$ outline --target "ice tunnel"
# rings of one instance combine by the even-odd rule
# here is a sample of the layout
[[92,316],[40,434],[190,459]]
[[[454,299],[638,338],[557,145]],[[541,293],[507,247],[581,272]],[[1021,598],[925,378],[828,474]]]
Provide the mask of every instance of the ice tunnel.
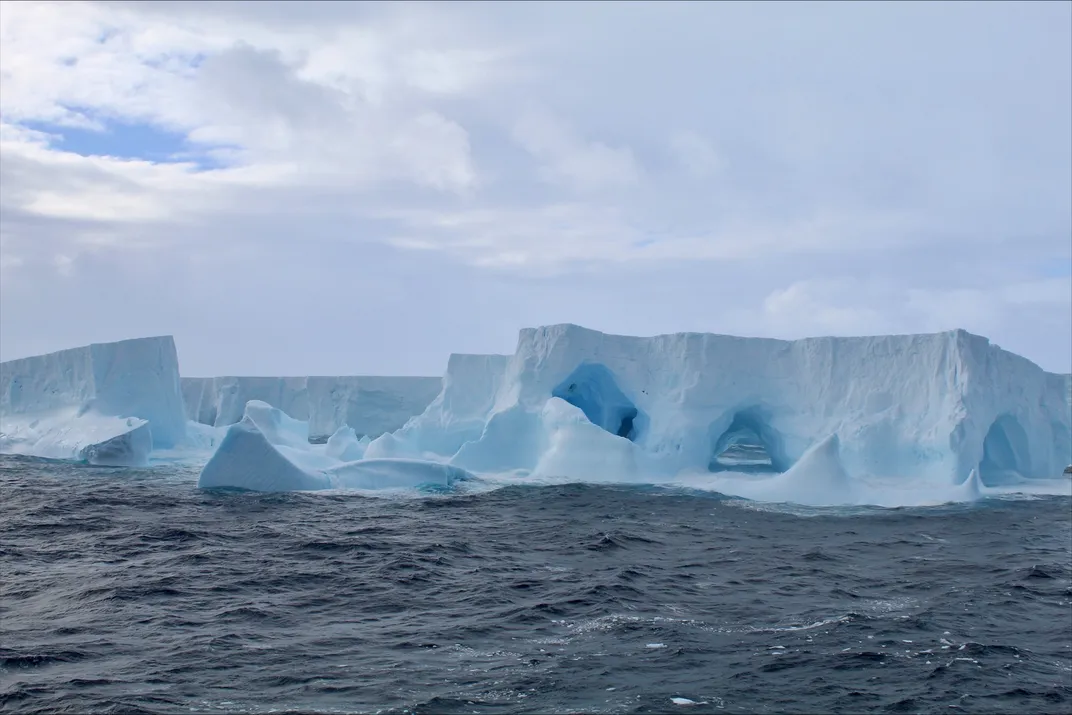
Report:
[[603,365],[591,363],[580,366],[552,391],[552,395],[562,399],[580,409],[590,422],[615,435],[634,441],[640,433],[642,417],[637,408],[618,386],[611,371]]
[[1031,474],[1029,459],[1028,442],[1026,431],[1015,418],[1009,415],[1002,415],[996,419],[989,429],[984,439],[983,448],[983,458],[979,466],[979,476],[985,485],[993,486],[1018,481],[1025,476]]
[[770,427],[759,409],[746,409],[734,413],[728,427],[714,440],[708,470],[712,472],[727,471],[758,473],[776,473],[785,471],[790,465],[785,457],[780,435]]

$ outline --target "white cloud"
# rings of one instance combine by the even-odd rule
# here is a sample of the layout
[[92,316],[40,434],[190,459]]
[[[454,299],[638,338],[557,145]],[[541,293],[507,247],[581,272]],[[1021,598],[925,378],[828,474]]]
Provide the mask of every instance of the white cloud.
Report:
[[71,277],[74,273],[75,257],[68,255],[61,254],[54,256],[53,260],[58,274],[63,277]]
[[784,337],[803,337],[813,335],[866,335],[892,333],[937,332],[960,328],[991,337],[1010,321],[1022,319],[1025,308],[1034,313],[1029,319],[1044,318],[1043,324],[1058,326],[1072,319],[1072,278],[1055,278],[978,287],[953,284],[938,288],[897,285],[886,278],[871,280],[849,277],[798,281],[767,294],[759,311],[745,312],[737,317],[740,321],[757,327],[766,335]]
[[24,263],[23,259],[19,256],[5,251],[4,253],[0,253],[0,272],[12,270],[20,266]]
[[[165,23],[125,6],[118,11],[84,2],[73,6],[16,2],[5,6],[0,55],[4,84],[0,107],[6,122],[43,121],[60,124],[102,127],[105,120],[144,122],[184,132],[195,143],[236,146],[244,164],[302,164],[304,173],[332,181],[402,180],[447,191],[464,190],[476,181],[465,130],[420,99],[421,93],[438,97],[462,94],[482,85],[481,67],[499,59],[493,50],[422,47],[422,39],[375,28],[355,31],[325,43],[322,35],[279,32],[251,23],[224,23],[211,17],[182,16]],[[504,74],[500,64],[488,76]],[[393,42],[419,43],[408,49]]]
[[6,211],[27,213],[44,217],[130,223],[176,220],[193,212],[207,212],[220,207],[221,191],[230,188],[256,188],[283,182],[290,171],[284,166],[261,165],[200,172],[194,164],[162,163],[140,160],[127,160],[104,156],[87,156],[51,149],[43,144],[39,133],[29,134],[0,124],[0,174],[5,186],[0,202]]
[[563,123],[546,112],[533,109],[522,115],[514,127],[513,136],[520,145],[540,162],[545,179],[553,183],[561,183],[580,192],[632,186],[639,181],[642,173],[631,151],[625,147],[612,147],[601,142],[579,138]]
[[[767,6],[716,4],[648,5],[184,2],[0,4],[0,264],[4,309],[0,352],[69,345],[97,311],[126,310],[118,324],[160,332],[195,310],[211,310],[218,321],[250,319],[235,283],[253,281],[261,310],[304,318],[361,295],[367,310],[353,319],[388,342],[443,330],[444,349],[508,350],[511,342],[462,346],[453,340],[491,325],[508,337],[522,321],[573,320],[630,332],[706,329],[778,335],[934,330],[963,326],[1061,366],[1070,361],[1072,299],[1065,271],[1072,244],[1072,98],[1072,11],[1064,4],[961,6],[828,6],[772,12]],[[171,133],[164,162],[147,149],[163,130]],[[111,291],[148,296],[136,301],[93,297]],[[57,270],[69,273],[53,296]]]
[[443,252],[467,262],[485,266],[506,266],[537,270],[568,270],[577,263],[603,262],[609,265],[633,263],[704,261],[748,262],[805,254],[849,254],[872,256],[912,235],[913,225],[903,216],[817,213],[786,221],[743,215],[726,215],[715,225],[696,229],[639,212],[632,207],[613,202],[573,200],[540,205],[536,207],[515,204],[489,208],[435,211],[431,210],[373,211],[370,215],[388,218],[400,227],[392,242],[399,247]]
[[1063,277],[1024,282],[1015,282],[995,286],[954,288],[950,289],[912,288],[907,291],[907,306],[916,313],[915,323],[925,325],[930,330],[945,330],[961,327],[983,334],[991,334],[1003,324],[1023,314],[1038,311],[1048,312],[1053,319],[1068,314],[1072,308],[1072,277]]
[[713,145],[707,138],[695,132],[689,131],[677,131],[671,137],[669,143],[670,150],[675,160],[692,176],[699,179],[703,179],[715,176],[721,171],[723,162]]
[[[775,334],[802,337],[810,335],[842,335],[883,333],[890,330],[889,317],[884,317],[882,309],[869,304],[875,295],[874,287],[852,279],[841,278],[821,281],[800,281],[769,294],[763,301],[761,318],[766,328]],[[882,307],[888,308],[888,303],[884,301]]]

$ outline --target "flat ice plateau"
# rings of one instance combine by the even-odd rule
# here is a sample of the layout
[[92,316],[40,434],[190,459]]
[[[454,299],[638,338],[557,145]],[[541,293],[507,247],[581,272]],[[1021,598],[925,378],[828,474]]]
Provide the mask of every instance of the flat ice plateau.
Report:
[[[94,346],[0,364],[0,452],[133,465],[174,449],[204,464],[199,485],[264,490],[373,489],[480,482],[487,484],[587,481],[676,485],[718,491],[757,500],[816,504],[908,504],[972,500],[991,491],[1069,490],[1061,470],[1072,461],[1072,376],[1053,374],[964,330],[922,335],[779,340],[690,333],[645,338],[608,335],[569,324],[522,330],[514,355],[451,355],[444,378],[189,378],[180,382],[171,338],[155,338]],[[326,444],[310,444],[310,438],[331,435]]]

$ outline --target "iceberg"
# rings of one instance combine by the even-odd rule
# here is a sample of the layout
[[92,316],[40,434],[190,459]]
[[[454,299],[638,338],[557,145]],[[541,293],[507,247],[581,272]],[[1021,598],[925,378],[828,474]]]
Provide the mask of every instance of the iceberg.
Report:
[[215,452],[199,474],[199,488],[228,488],[255,491],[310,491],[330,489],[380,490],[431,486],[450,487],[473,476],[464,469],[440,462],[410,459],[363,459],[364,445],[349,428],[340,428],[325,445],[309,443],[309,423],[289,417],[281,410],[261,401],[254,400],[247,403],[242,419],[229,427]]
[[982,485],[1006,484],[1019,479],[1056,476],[1072,459],[1072,420],[1068,376],[1047,373],[1033,363],[962,330],[920,335],[783,340],[688,333],[643,338],[611,335],[568,324],[522,330],[513,356],[451,356],[441,394],[402,428],[370,441],[365,457],[437,459],[476,472],[510,472],[586,480],[661,481],[678,475],[710,472],[720,453],[743,433],[751,434],[769,457],[772,471],[780,474],[770,486],[798,484],[825,473],[824,489],[835,490],[863,479],[916,480],[943,486],[969,484],[973,469]]
[[95,465],[138,466],[146,464],[153,449],[173,447],[185,441],[186,429],[175,344],[170,335],[97,344],[0,363],[0,453],[85,461]]
[[808,504],[885,503],[911,494],[969,501],[995,487],[1035,488],[1031,480],[1057,478],[1072,461],[1072,375],[1048,373],[1027,360],[962,330],[920,335],[783,340],[689,333],[643,337],[617,336],[566,324],[522,330],[512,355],[451,355],[443,378],[338,377],[180,379],[174,342],[169,336],[95,345],[0,364],[0,452],[83,460],[94,464],[141,465],[151,459],[196,457],[203,465],[199,485],[267,491],[448,486],[476,475],[578,481],[688,484],[757,499]]
[[398,429],[411,417],[421,413],[441,390],[441,379],[437,377],[383,377],[353,376],[331,377],[314,376],[310,377],[182,377],[181,385],[187,420],[222,428],[242,420],[246,404],[251,400],[263,401],[282,410],[291,417],[308,422],[312,440],[324,440],[345,425],[351,428],[360,436],[374,437]]

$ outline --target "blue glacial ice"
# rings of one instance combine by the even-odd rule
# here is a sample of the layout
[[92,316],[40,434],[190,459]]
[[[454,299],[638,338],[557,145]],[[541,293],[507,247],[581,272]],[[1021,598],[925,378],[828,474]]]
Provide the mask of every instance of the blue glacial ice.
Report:
[[[608,335],[569,324],[522,330],[513,355],[452,355],[441,378],[209,378],[183,382],[188,401],[183,405],[174,343],[167,337],[92,346],[0,364],[0,451],[114,464],[138,464],[178,450],[204,464],[201,485],[264,490],[407,487],[422,484],[448,485],[477,475],[486,482],[590,481],[685,485],[756,499],[814,504],[902,504],[971,500],[993,488],[1010,488],[1038,479],[1055,480],[1072,460],[1072,377],[1050,373],[982,338],[959,330],[934,334],[787,341],[689,333],[644,338]],[[733,452],[766,455],[765,472],[724,459]],[[250,398],[262,393],[290,408]],[[310,444],[310,437],[327,437],[327,444]],[[403,424],[374,438],[384,426]]]
[[228,428],[220,444],[201,472],[198,483],[201,488],[236,488],[257,491],[306,491],[332,489],[375,490],[409,488],[426,486],[449,487],[473,477],[466,470],[440,462],[408,459],[362,459],[362,444],[350,433],[344,433],[342,427],[333,437],[343,434],[340,442],[319,445],[308,442],[309,423],[290,418],[280,410],[260,401],[250,401],[241,420]]
[[[592,481],[708,483],[769,499],[816,501],[871,499],[875,482],[925,489],[960,499],[978,493],[972,485],[997,485],[1057,476],[1072,457],[1072,421],[1066,376],[1047,373],[1029,361],[992,345],[988,340],[959,330],[935,334],[786,341],[701,334],[678,334],[644,338],[607,335],[571,324],[523,330],[515,354],[504,359],[456,355],[450,362],[441,395],[401,429],[371,441],[365,456],[435,458],[481,473],[502,473]],[[711,473],[715,458],[742,430],[753,434],[778,473],[765,481]]]

